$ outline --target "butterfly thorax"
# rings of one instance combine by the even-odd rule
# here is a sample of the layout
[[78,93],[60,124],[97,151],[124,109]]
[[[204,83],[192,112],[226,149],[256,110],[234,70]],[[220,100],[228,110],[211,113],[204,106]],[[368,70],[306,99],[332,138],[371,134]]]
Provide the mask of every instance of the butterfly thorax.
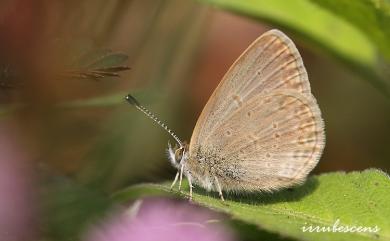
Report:
[[213,148],[200,146],[196,150],[192,150],[188,153],[188,157],[184,163],[184,171],[185,175],[191,178],[193,182],[203,187],[208,190],[215,190],[215,177],[217,177],[220,182],[222,186],[226,187],[232,182],[239,183],[245,174],[245,172],[239,164],[238,158],[233,156],[227,157],[223,156],[218,150]]

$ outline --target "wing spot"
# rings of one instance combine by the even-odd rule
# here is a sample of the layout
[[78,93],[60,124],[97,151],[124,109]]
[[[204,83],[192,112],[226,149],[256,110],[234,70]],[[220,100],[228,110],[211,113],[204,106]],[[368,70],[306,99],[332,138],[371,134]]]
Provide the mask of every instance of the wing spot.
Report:
[[272,125],[272,126],[275,130],[278,126],[277,123],[274,122]]
[[306,124],[307,122],[308,124],[314,122],[314,118],[310,118],[306,120]]
[[252,113],[251,111],[248,111],[247,114],[248,117],[251,117]]
[[301,157],[301,152],[299,151],[295,151],[293,154],[293,158],[297,158]]
[[248,135],[248,140],[249,138],[252,142],[252,144],[255,148],[257,146],[258,142],[257,138],[256,137],[252,135]]
[[315,130],[312,135],[314,137],[320,136],[321,135],[323,131],[321,130]]
[[282,107],[286,104],[286,100],[283,99],[279,101],[279,105]]
[[303,85],[302,82],[298,81],[294,81],[296,82],[293,82],[292,87],[296,89],[302,89]]
[[301,150],[299,151],[294,151],[293,156],[293,158],[305,158],[310,156],[311,154],[311,152],[307,150]]
[[304,113],[307,108],[308,107],[302,106],[301,107],[297,107],[294,112],[296,113],[294,114],[302,113],[300,112]]
[[317,131],[312,131],[314,132],[311,132],[307,134],[307,138],[314,138],[318,135]]
[[232,132],[231,134],[231,131],[227,130],[226,133],[227,136],[231,136]]
[[232,96],[233,99],[240,108],[242,105],[242,99],[239,97],[241,96],[235,95]]
[[265,98],[267,99],[264,99],[263,103],[266,104],[270,103],[271,101],[271,99],[269,98]]
[[312,129],[314,126],[315,128],[315,123],[311,121],[306,124],[302,124],[299,128],[300,131],[308,131]]
[[280,134],[279,133],[275,133],[274,136],[275,138],[279,138],[280,136]]

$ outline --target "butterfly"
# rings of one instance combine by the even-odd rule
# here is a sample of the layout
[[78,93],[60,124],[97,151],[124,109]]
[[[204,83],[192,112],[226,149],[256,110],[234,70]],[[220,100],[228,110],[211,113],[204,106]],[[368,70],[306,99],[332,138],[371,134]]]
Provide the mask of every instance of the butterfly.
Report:
[[190,190],[190,199],[192,199],[193,184],[219,193],[221,200],[225,200],[222,191],[238,192],[273,191],[303,183],[309,173],[318,163],[325,145],[325,131],[320,109],[314,96],[312,95],[307,73],[300,55],[292,40],[280,31],[275,29],[266,32],[253,42],[233,64],[227,72],[209,99],[200,115],[193,132],[189,145],[185,144],[163,123],[144,107],[131,95],[126,96],[127,101],[143,112],[166,130],[175,139],[179,146],[174,148],[168,143],[168,157],[172,165],[178,170],[171,188],[179,181],[179,191],[181,187],[183,175],[188,179]]

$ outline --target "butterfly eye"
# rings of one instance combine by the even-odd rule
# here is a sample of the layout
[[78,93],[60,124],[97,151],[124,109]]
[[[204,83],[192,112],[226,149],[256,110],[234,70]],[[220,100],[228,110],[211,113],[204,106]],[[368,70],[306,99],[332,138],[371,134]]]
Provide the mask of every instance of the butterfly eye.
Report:
[[184,148],[180,147],[181,148],[177,148],[175,151],[175,160],[177,163],[181,163],[180,162],[184,154]]

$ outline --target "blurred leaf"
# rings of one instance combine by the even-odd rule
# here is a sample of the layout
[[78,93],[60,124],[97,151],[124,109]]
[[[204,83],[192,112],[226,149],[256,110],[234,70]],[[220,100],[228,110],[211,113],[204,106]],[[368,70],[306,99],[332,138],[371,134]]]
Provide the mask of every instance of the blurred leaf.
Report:
[[346,20],[360,29],[376,46],[383,55],[387,56],[387,60],[390,60],[390,5],[390,1],[372,0],[357,0],[353,1],[345,0],[310,0],[314,3],[334,13],[341,18]]
[[[238,195],[228,194],[225,203],[221,202],[215,193],[208,194],[197,188],[193,198],[195,203],[229,214],[232,218],[256,225],[260,228],[265,230],[301,240],[383,240],[390,240],[390,192],[390,180],[388,175],[379,170],[372,169],[360,172],[343,173],[339,172],[310,177],[304,185],[274,193],[255,193]],[[188,184],[183,194],[176,191],[170,191],[169,184],[140,184],[114,194],[113,199],[119,202],[125,202],[142,197],[160,195],[173,195],[183,198],[188,198]],[[339,226],[360,226],[373,228],[377,225],[380,229],[378,233],[348,232],[303,232],[302,227],[316,226],[332,228],[336,220],[340,220]]]
[[[154,174],[161,173],[161,168],[158,163],[166,163],[164,156],[164,151],[169,135],[162,131],[159,126],[155,125],[143,115],[125,101],[123,94],[117,97],[122,106],[118,110],[118,115],[113,115],[107,123],[104,132],[101,132],[99,140],[94,147],[87,154],[84,158],[87,164],[77,176],[78,181],[104,190],[108,192],[115,190],[119,187],[123,188],[124,184],[133,183],[142,179],[154,172]],[[135,92],[135,94],[147,106],[152,110],[161,109],[161,106],[169,105],[171,99],[161,96],[160,90],[139,93]],[[165,110],[163,115],[158,115],[161,119],[170,123],[168,116],[172,116],[172,110]],[[145,160],[155,160],[153,163]],[[147,147],[147,152],[143,151]],[[160,149],[155,147],[162,147]]]
[[67,70],[64,74],[65,77],[74,78],[98,79],[106,77],[119,77],[119,72],[124,71],[129,69],[129,67],[123,64],[129,59],[127,55],[120,53],[112,53],[108,50],[96,50],[88,53],[79,58],[73,66],[71,70]]
[[116,105],[120,104],[124,104],[124,98],[127,93],[122,93],[124,94],[116,94],[108,96],[99,96],[99,97],[82,100],[77,100],[60,104],[59,107],[66,108],[72,108],[93,107],[100,107]]
[[[84,108],[103,107],[119,105],[123,105],[128,106],[127,101],[126,103],[125,98],[129,93],[127,92],[123,92],[121,93],[116,93],[112,95],[104,96],[97,96],[99,97],[71,101],[62,103],[57,105],[57,107],[62,108]],[[150,103],[161,99],[157,97],[159,95],[159,91],[150,90],[148,93],[144,92],[140,92],[139,90],[132,90],[130,94],[135,95],[143,99],[147,99],[148,102],[143,103]],[[0,114],[1,112],[1,105],[0,107]]]
[[[142,28],[138,34],[132,32],[131,48],[127,51],[130,55],[132,71],[129,82],[134,86],[142,86],[143,91],[129,90],[145,106],[152,111],[161,119],[177,131],[180,135],[184,135],[182,131],[187,124],[178,120],[184,114],[179,111],[178,106],[184,93],[183,88],[190,79],[191,74],[201,35],[207,14],[205,7],[190,0],[180,0],[166,1],[160,0],[158,5],[154,2],[139,1],[133,7],[130,13],[137,17],[138,11],[146,11],[143,20],[148,26]],[[98,100],[94,103],[81,101],[72,107],[82,107],[104,105],[112,100],[112,103],[121,103],[117,110],[118,112],[109,116],[99,135],[98,145],[90,150],[84,158],[86,165],[77,175],[78,181],[100,187],[108,192],[142,180],[153,180],[160,179],[165,172],[166,162],[164,152],[169,136],[124,101],[124,95],[120,94],[107,102]],[[133,25],[134,21],[128,23]]]
[[96,69],[75,70],[68,71],[63,75],[66,77],[72,78],[93,79],[98,79],[108,77],[118,77],[120,76],[118,72],[129,70],[129,67],[125,66],[115,66],[117,67],[112,67]]
[[9,65],[0,64],[0,89],[12,89],[17,88],[21,86],[20,79],[17,75],[14,69]]
[[[106,96],[100,96],[98,97],[81,100],[77,100],[66,102],[61,103],[56,105],[56,108],[70,109],[77,108],[83,108],[106,107],[125,104],[126,104],[124,97],[129,93],[123,93]],[[26,105],[20,104],[14,104],[10,105],[0,105],[0,118],[23,108]],[[137,91],[133,91],[133,93],[137,93]]]
[[[388,8],[377,8],[376,12],[383,12],[379,15],[374,15],[373,9],[361,9],[366,5],[362,2],[369,0],[349,1],[341,1],[344,5],[339,5],[340,1],[334,1],[329,0],[327,4],[325,0],[292,0],[288,1],[280,0],[269,1],[263,0],[249,0],[245,1],[235,0],[201,0],[201,1],[213,4],[237,13],[264,21],[288,30],[304,40],[309,44],[319,48],[343,62],[355,72],[361,75],[374,86],[387,96],[390,97],[390,71],[384,70],[382,63],[378,62],[381,58],[378,54],[378,48],[382,47],[388,49],[389,38],[382,36],[380,32],[382,28],[387,28],[385,32],[389,32],[387,17]],[[346,17],[341,18],[316,4],[320,1],[324,5],[333,7],[337,5],[337,12]],[[378,37],[378,42],[373,42],[369,33],[362,32],[361,29],[372,28]],[[371,18],[368,23],[364,23],[366,17]],[[384,1],[376,1],[376,5],[380,5]],[[365,27],[356,28],[355,24]],[[343,20],[346,18],[354,23]],[[383,42],[386,47],[384,47],[379,42]],[[359,17],[358,23],[354,22]]]
[[[111,50],[107,49],[97,49],[93,51],[89,50],[89,51],[83,54],[77,59],[75,60],[74,67],[81,67],[86,68],[97,61],[100,60],[106,56],[110,55],[112,52]],[[79,51],[82,53],[84,52]],[[85,48],[84,51],[85,52]]]
[[107,68],[117,66],[121,66],[122,64],[128,60],[128,56],[126,54],[118,53],[112,53],[102,56],[87,66],[87,68],[94,69]]
[[4,117],[15,112],[15,111],[20,110],[23,106],[24,105],[17,104],[14,104],[10,105],[0,105],[0,118]]
[[43,206],[46,213],[43,217],[44,234],[52,240],[66,241],[71,240],[79,240],[79,236],[91,222],[95,221],[104,214],[111,204],[110,200],[102,193],[92,190],[63,178],[53,178],[49,181],[50,185],[46,185],[42,194]]

